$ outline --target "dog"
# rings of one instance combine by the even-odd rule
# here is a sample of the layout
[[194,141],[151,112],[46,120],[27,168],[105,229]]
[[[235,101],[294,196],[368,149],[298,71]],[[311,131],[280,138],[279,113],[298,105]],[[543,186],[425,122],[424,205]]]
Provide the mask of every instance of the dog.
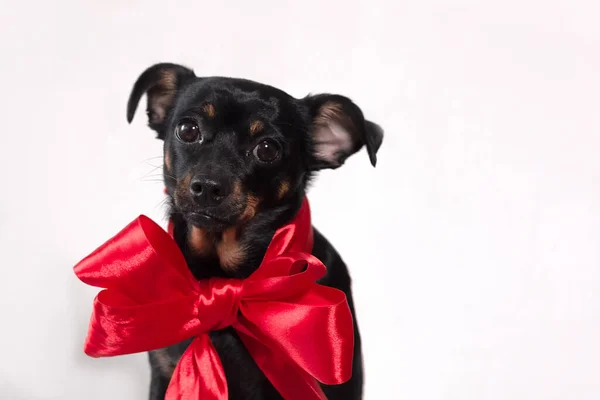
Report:
[[[333,94],[310,95],[297,99],[276,88],[249,80],[221,77],[199,77],[186,66],[161,62],[146,69],[135,82],[127,106],[127,120],[131,123],[142,96],[146,95],[148,125],[164,143],[163,173],[174,237],[196,279],[216,277],[245,278],[258,268],[275,231],[294,217],[301,205],[311,179],[318,170],[341,167],[347,158],[365,146],[372,165],[376,166],[376,154],[383,140],[383,129],[378,125],[365,119],[360,108],[347,97]],[[233,400],[273,400],[282,398],[257,366],[232,328],[210,333],[210,338],[221,360],[228,384],[229,398]],[[341,257],[323,235],[315,228],[313,254],[325,264],[328,273],[318,283],[342,290],[346,295],[354,320],[355,343],[352,378],[344,384],[331,386],[323,385],[323,390],[329,400],[362,400],[363,376],[361,342],[353,302],[349,272]],[[188,345],[189,341],[148,353],[151,369],[150,400],[163,399],[175,366]]]

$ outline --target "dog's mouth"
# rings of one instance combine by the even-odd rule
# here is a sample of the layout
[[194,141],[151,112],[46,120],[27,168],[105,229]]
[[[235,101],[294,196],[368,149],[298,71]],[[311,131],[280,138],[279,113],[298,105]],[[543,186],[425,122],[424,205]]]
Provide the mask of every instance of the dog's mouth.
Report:
[[183,214],[186,220],[192,225],[212,231],[223,231],[235,224],[235,218],[229,218],[223,217],[214,213],[206,211],[191,211],[189,212],[184,212]]
[[176,197],[174,202],[175,210],[178,214],[182,215],[184,220],[191,226],[195,226],[204,230],[217,233],[222,232],[238,224],[240,216],[242,210],[235,204],[222,204],[216,207],[203,207]]

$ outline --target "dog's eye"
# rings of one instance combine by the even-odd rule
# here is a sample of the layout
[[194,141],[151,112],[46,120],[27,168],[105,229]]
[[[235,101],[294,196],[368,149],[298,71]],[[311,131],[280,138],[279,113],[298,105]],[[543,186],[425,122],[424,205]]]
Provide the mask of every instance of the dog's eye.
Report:
[[260,161],[266,163],[273,162],[278,158],[280,153],[280,149],[278,145],[275,141],[267,139],[261,142],[254,148],[253,153],[256,158]]
[[180,141],[188,143],[197,142],[201,142],[203,138],[198,125],[192,121],[183,121],[178,124],[175,131],[176,136]]

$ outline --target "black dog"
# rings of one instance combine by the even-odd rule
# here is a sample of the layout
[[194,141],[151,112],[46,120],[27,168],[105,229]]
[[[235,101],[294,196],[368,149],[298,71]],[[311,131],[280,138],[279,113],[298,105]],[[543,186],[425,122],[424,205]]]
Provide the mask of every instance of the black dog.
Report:
[[[372,165],[376,165],[376,153],[382,142],[383,132],[379,126],[364,119],[361,109],[344,96],[325,94],[296,99],[275,88],[247,80],[218,77],[197,77],[192,70],[176,64],[157,64],[144,71],[134,85],[128,104],[127,117],[131,123],[141,96],[146,94],[149,125],[164,142],[164,179],[170,201],[170,217],[174,223],[174,235],[195,278],[224,277],[246,278],[257,268],[275,231],[291,219],[299,209],[308,184],[315,171],[326,168],[336,168],[365,144]],[[220,357],[227,378],[230,400],[257,400],[282,398],[258,368],[233,330],[229,328],[211,333],[210,337]],[[350,278],[346,266],[336,251],[320,233],[315,230],[313,254],[327,266],[328,272],[320,283],[340,289],[346,293],[355,321],[355,353],[352,379],[344,385],[323,387],[328,399],[343,400],[361,399],[363,382],[361,343],[354,312]],[[149,353],[152,372],[150,400],[163,399],[174,367],[189,342]]]

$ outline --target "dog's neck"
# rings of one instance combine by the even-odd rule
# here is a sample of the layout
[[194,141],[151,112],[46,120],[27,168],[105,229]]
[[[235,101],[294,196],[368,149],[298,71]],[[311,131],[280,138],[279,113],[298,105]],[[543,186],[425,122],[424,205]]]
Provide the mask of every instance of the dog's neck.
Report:
[[258,268],[276,230],[287,223],[293,218],[300,208],[303,196],[299,196],[299,198],[293,202],[273,208],[259,214],[252,220],[242,226],[236,226],[229,228],[223,232],[213,232],[191,225],[178,213],[174,212],[170,213],[174,239],[183,253],[190,269],[196,279],[205,279],[213,277],[246,278]]

